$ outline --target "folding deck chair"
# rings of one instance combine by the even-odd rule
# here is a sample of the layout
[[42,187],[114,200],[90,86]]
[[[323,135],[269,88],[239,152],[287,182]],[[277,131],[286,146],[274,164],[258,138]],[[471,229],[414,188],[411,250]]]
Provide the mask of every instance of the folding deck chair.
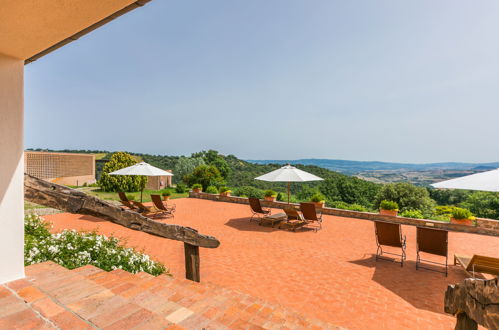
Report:
[[170,207],[167,206],[169,205],[165,205],[161,199],[161,196],[159,195],[155,195],[151,194],[151,199],[155,207],[159,210],[164,211],[165,215],[166,215],[170,217],[174,217],[174,213],[176,210],[176,205],[172,203],[172,206]]
[[250,197],[251,198],[248,198],[252,214],[250,221],[255,220],[253,219],[258,219],[263,216],[266,216],[271,214],[271,209],[269,208],[266,209],[262,208],[260,201],[258,198],[254,198]]
[[[445,271],[441,273],[445,273],[448,277],[448,232],[444,230],[421,227],[417,227],[417,251],[416,270],[421,268],[433,271],[441,272],[441,271],[434,269],[421,266],[421,262],[430,263],[432,264],[445,266]],[[445,263],[439,263],[434,261],[426,260],[421,258],[420,252],[424,252],[436,255],[445,257]]]
[[317,223],[317,226],[314,228],[316,232],[320,229],[322,229],[322,213],[317,214],[317,210],[316,207],[314,203],[300,203],[300,209],[304,219],[306,221],[310,224]]
[[[389,258],[383,257],[383,254],[388,254],[402,257],[401,258],[401,267],[403,267],[404,260],[406,259],[406,237],[402,235],[401,228],[400,224],[391,223],[379,221],[374,221],[375,225],[375,231],[377,247],[376,256],[376,261],[379,259],[394,261],[393,259]],[[383,252],[382,245],[387,246],[401,248],[401,255],[395,253],[387,252]]]

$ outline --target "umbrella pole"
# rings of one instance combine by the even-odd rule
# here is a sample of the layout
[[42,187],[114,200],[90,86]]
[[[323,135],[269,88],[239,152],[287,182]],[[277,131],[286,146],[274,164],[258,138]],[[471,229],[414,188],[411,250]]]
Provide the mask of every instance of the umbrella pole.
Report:
[[288,182],[288,204],[290,204],[290,182]]

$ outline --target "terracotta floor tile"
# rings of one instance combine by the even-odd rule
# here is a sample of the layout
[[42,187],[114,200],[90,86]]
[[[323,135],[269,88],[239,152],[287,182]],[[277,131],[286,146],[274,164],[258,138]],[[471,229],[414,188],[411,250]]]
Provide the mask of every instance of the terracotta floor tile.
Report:
[[[377,329],[378,320],[390,320],[385,324],[399,329],[402,324],[418,324],[423,318],[430,325],[429,329],[452,328],[456,319],[443,313],[443,302],[445,290],[448,284],[460,282],[466,277],[457,267],[449,267],[449,277],[426,270],[415,270],[415,227],[403,225],[402,229],[407,238],[407,260],[403,267],[388,261],[374,261],[373,254],[376,250],[373,222],[364,220],[328,216],[324,216],[323,229],[317,232],[309,231],[290,232],[261,226],[254,222],[249,222],[250,211],[248,205],[185,198],[175,200],[177,207],[176,217],[168,222],[195,228],[201,233],[217,237],[222,243],[217,249],[200,249],[202,283],[211,283],[299,311],[305,315],[352,329]],[[101,233],[125,238],[128,245],[142,250],[153,258],[163,262],[177,279],[185,277],[183,243],[128,229],[107,221],[88,216],[61,213],[44,217],[54,223],[54,230],[69,229],[97,230]],[[496,256],[499,249],[499,238],[471,234],[450,232],[449,237],[449,261],[455,253],[468,254],[480,254]],[[160,296],[181,302],[189,291],[192,296],[196,290],[171,292],[167,280],[162,287],[154,291]],[[215,317],[223,317],[229,303],[225,296],[213,297],[213,308],[223,308]],[[250,307],[258,301],[252,301],[247,305],[250,313],[262,313],[265,307]],[[131,280],[126,273],[112,271],[124,279]],[[234,321],[235,315],[227,315],[225,321]],[[281,322],[284,317],[275,315],[275,321]],[[212,322],[213,327],[223,327],[220,323]],[[205,316],[212,316],[210,310],[205,310]],[[129,289],[132,296],[135,292]]]

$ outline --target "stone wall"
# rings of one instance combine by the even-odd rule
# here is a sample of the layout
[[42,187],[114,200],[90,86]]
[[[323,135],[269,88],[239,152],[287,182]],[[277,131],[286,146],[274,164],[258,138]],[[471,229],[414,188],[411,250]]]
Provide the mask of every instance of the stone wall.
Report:
[[[477,218],[476,226],[469,226],[425,219],[416,219],[396,216],[398,217],[382,215],[378,213],[362,212],[325,207],[321,209],[323,214],[343,217],[354,218],[372,221],[377,220],[407,225],[437,228],[457,232],[465,232],[499,237],[499,220]],[[197,198],[225,202],[244,204],[249,204],[247,198],[232,196],[221,196],[217,194],[199,193],[195,193],[191,191],[188,196],[191,198]],[[285,202],[270,202],[261,200],[263,206],[281,209],[289,205]],[[295,207],[299,207],[299,204],[291,203]]]

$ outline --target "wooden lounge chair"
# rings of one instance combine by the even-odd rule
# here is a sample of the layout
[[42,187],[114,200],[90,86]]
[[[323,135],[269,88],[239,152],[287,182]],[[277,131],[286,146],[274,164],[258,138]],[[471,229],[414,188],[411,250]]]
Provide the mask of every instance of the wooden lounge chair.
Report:
[[322,229],[322,213],[317,213],[316,207],[314,203],[300,203],[300,209],[302,213],[304,220],[308,222],[310,224],[316,223],[318,225],[314,228],[316,232],[320,229]]
[[130,202],[130,200],[129,200],[124,192],[118,192],[119,197],[121,201],[123,201]]
[[122,204],[124,206],[131,210],[137,210],[137,206],[136,208],[127,197],[125,193],[123,192],[118,192],[119,197]]
[[154,206],[145,206],[143,203],[135,201],[131,201],[131,202],[134,206],[138,208],[138,212],[147,217],[153,217],[160,216],[165,214],[165,211],[161,210],[160,210],[153,205]]
[[173,203],[171,207],[169,207],[163,203],[163,202],[160,195],[155,195],[151,194],[151,199],[155,207],[159,210],[161,210],[165,212],[165,214],[171,217],[174,217],[174,213],[176,210],[176,205],[174,204]]
[[251,210],[253,214],[252,215],[250,219],[250,221],[255,220],[253,219],[258,219],[263,216],[266,216],[271,214],[271,210],[270,208],[266,209],[263,209],[261,205],[260,200],[257,198],[250,198],[252,197],[248,198]]
[[130,210],[138,211],[137,207],[134,206],[130,201],[120,200],[121,204],[126,207]]
[[308,222],[303,219],[303,217],[296,209],[292,208],[285,208],[284,211],[287,217],[286,221],[281,222],[279,226],[280,229],[292,229],[294,232],[298,228],[305,226]]
[[[401,267],[403,267],[404,260],[406,259],[406,237],[402,235],[401,229],[401,225],[387,222],[378,221],[374,221],[375,225],[375,232],[377,245],[376,260],[381,259],[389,260],[393,261],[393,259],[383,257],[383,253],[387,254],[399,256],[401,257]],[[401,254],[392,253],[388,252],[383,252],[382,245],[387,246],[401,248]]]
[[490,257],[478,255],[473,255],[472,257],[459,255],[454,255],[454,265],[459,264],[468,275],[475,278],[475,273],[484,273],[492,275],[499,276],[499,258],[494,257]]
[[[421,227],[417,227],[417,251],[416,270],[421,268],[434,271],[441,272],[441,271],[434,269],[421,266],[421,262],[429,263],[437,265],[441,265],[445,266],[445,275],[448,276],[448,232],[444,230]],[[428,260],[425,260],[421,258],[420,252],[428,253],[445,257],[445,263],[440,263]]]

